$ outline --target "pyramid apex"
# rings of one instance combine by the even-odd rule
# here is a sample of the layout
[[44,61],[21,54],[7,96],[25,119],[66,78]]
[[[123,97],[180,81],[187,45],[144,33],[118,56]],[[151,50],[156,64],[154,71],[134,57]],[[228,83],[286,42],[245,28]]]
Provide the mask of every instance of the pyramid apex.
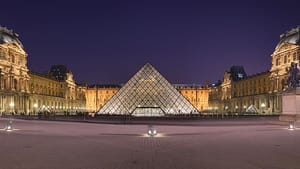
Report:
[[155,69],[151,63],[150,62],[146,62],[142,67],[142,69],[149,67],[153,69]]
[[150,62],[146,62],[145,66],[146,65],[147,65],[150,66],[148,65],[152,66]]

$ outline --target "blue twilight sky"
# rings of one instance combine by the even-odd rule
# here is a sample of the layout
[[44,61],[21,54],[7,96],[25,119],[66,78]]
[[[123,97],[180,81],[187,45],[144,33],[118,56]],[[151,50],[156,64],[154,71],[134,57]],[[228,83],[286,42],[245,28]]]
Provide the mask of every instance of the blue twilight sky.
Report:
[[198,83],[202,84],[207,80],[211,83],[223,78],[223,73],[233,65],[243,65],[248,75],[268,70],[271,65],[271,55],[279,39],[279,35],[294,27],[300,25],[299,0],[227,0],[191,1],[185,0],[179,1],[147,0],[149,1],[137,0],[127,1],[123,0],[69,1],[14,0],[1,2],[1,10],[0,25],[5,26],[17,32],[28,54],[28,65],[31,70],[39,72],[47,71],[54,64],[65,64],[74,74],[75,78],[78,82],[99,83],[124,83],[142,66],[148,61],[157,69],[172,83]]

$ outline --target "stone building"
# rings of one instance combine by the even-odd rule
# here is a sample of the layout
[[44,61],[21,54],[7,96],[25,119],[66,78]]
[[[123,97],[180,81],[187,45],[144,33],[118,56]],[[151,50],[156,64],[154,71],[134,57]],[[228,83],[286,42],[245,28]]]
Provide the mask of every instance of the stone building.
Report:
[[[88,112],[95,112],[97,111],[104,106],[107,101],[123,86],[121,85],[115,85],[109,84],[111,85],[91,85],[87,88],[86,93],[86,108]],[[209,89],[200,85],[177,84],[176,84],[172,85],[195,107],[198,111],[202,111],[207,109],[208,107],[208,101]]]
[[71,113],[81,112],[85,111],[85,95],[86,85],[76,85],[72,74],[69,70],[65,75],[64,73],[65,79],[57,78],[49,73],[50,74],[42,74],[31,72],[29,72],[30,80],[29,84],[30,88],[29,107],[29,112],[35,113],[38,112],[42,112],[46,111],[58,113],[70,112]]
[[101,108],[102,108],[105,103],[121,88],[121,85],[108,84],[106,85],[89,85],[86,91],[86,108],[88,112],[95,112]]
[[242,67],[232,67],[230,71],[224,73],[223,81],[216,83],[218,84],[211,85],[209,95],[209,106],[212,111],[220,113],[237,112],[263,114],[277,114],[281,112],[282,106],[281,94],[286,88],[286,84],[289,74],[289,70],[292,62],[299,64],[299,47],[300,27],[297,27],[280,36],[280,40],[272,55],[272,66],[270,70],[265,72],[259,73],[255,75],[249,76],[243,73]]
[[209,106],[208,105],[208,97],[209,93],[208,86],[207,87],[200,85],[192,84],[194,85],[184,84],[175,84],[174,86],[179,92],[180,93],[200,112],[204,110],[207,110]]
[[[64,111],[72,112],[85,111],[85,93],[86,87],[83,85],[77,85],[74,80],[72,72],[62,65],[52,67],[48,74],[43,74],[35,73],[29,71],[27,65],[27,54],[22,44],[19,39],[17,34],[12,31],[0,26],[0,113],[31,114],[43,111],[52,112],[66,112]],[[66,71],[60,71],[62,76],[57,76],[54,71],[59,71],[59,69]]]
[[28,101],[29,95],[29,82],[30,78],[28,74],[27,61],[27,55],[22,44],[18,39],[18,35],[11,30],[0,26],[0,110],[1,114],[4,112],[14,112],[17,108],[18,112],[27,112],[29,105]]

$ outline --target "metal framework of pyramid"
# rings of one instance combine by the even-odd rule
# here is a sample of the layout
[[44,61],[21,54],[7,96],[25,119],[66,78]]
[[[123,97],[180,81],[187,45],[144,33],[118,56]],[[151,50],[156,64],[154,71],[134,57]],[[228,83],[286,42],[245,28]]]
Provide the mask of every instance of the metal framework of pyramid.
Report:
[[145,116],[160,116],[182,114],[192,114],[197,113],[196,108],[192,105],[154,68],[151,64],[147,63],[104,105],[99,111],[98,114],[109,114],[122,115]]

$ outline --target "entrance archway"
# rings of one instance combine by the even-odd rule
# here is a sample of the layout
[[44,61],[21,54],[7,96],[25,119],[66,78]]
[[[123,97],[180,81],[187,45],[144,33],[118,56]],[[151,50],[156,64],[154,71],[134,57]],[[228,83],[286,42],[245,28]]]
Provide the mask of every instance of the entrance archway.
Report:
[[165,116],[165,114],[163,110],[159,107],[136,107],[132,113],[131,114],[131,115],[139,117],[139,116],[148,117],[154,117]]

